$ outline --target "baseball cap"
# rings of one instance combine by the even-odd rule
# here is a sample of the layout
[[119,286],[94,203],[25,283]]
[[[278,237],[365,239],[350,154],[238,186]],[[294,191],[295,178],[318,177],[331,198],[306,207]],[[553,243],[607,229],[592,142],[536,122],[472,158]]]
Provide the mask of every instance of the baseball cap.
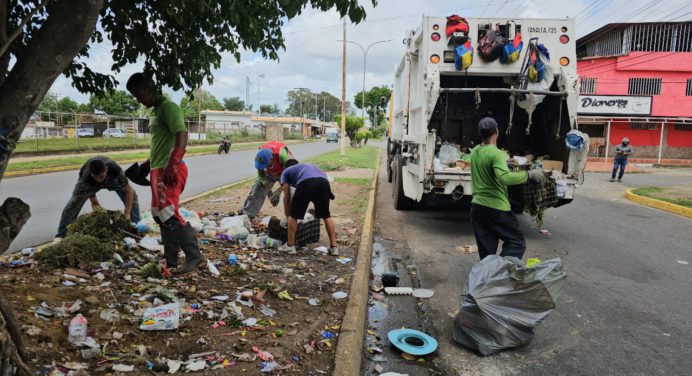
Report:
[[624,144],[628,144],[630,142],[628,138],[626,137],[625,136],[622,140],[623,145]]
[[481,137],[487,137],[493,134],[498,127],[497,122],[493,118],[489,117],[485,117],[479,121],[478,126],[478,132]]
[[271,160],[273,157],[273,152],[268,148],[263,148],[258,151],[258,152],[255,159],[255,163],[256,169],[260,170],[264,170],[269,164]]

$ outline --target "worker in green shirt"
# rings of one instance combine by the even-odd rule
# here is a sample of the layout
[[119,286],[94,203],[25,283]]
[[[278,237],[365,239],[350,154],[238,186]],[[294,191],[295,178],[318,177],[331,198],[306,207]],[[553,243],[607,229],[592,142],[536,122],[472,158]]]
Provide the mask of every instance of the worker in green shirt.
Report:
[[144,176],[150,173],[150,181],[152,197],[151,212],[154,219],[160,226],[161,238],[164,248],[164,258],[168,267],[175,269],[178,265],[178,256],[181,249],[185,255],[185,262],[181,268],[174,270],[174,274],[186,274],[204,265],[204,258],[200,251],[194,229],[184,220],[179,211],[180,196],[185,187],[188,175],[188,169],[183,159],[186,149],[188,134],[182,110],[178,105],[163,96],[150,77],[140,73],[135,73],[129,79],[126,86],[128,90],[142,105],[153,108],[153,113],[149,122],[151,138],[150,158],[140,166],[139,175]]
[[471,168],[473,196],[471,210],[471,220],[481,260],[491,254],[496,254],[499,240],[504,241],[501,256],[513,256],[521,259],[526,249],[525,240],[516,217],[510,208],[507,190],[507,186],[523,184],[529,179],[539,182],[544,178],[543,173],[539,170],[510,172],[507,165],[508,156],[501,150],[497,148],[497,140],[499,135],[498,126],[494,119],[487,117],[480,120],[477,131],[484,142],[472,149],[471,160]]

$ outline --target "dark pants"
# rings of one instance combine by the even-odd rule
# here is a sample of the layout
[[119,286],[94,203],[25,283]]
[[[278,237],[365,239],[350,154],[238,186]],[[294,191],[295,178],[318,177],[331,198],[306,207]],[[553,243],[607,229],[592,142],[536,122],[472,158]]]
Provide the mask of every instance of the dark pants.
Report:
[[526,244],[523,234],[520,229],[516,216],[510,211],[502,211],[476,204],[472,204],[471,209],[471,221],[474,231],[479,253],[480,260],[491,254],[496,254],[499,240],[503,241],[502,251],[501,256],[512,256],[521,259],[526,249]]
[[618,168],[620,169],[619,175],[618,176],[618,180],[621,180],[624,174],[627,163],[627,159],[615,159],[611,179],[615,179]]
[[[78,182],[75,187],[69,200],[62,213],[57,234],[56,237],[64,238],[67,234],[67,226],[73,222],[76,219],[85,203],[89,198],[94,196],[101,188],[97,189],[92,188],[85,184]],[[130,215],[130,220],[135,223],[140,221],[140,215],[137,196],[135,195]],[[115,193],[119,196],[123,203],[125,203],[126,195],[125,191],[121,189],[114,189]]]

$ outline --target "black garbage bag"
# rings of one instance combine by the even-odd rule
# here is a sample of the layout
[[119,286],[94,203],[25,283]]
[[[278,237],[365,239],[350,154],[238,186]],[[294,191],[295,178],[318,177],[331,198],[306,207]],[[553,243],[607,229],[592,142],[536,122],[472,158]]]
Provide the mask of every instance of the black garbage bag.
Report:
[[565,283],[566,275],[562,270],[561,260],[557,258],[541,262],[530,267],[526,267],[521,260],[514,257],[503,257],[491,254],[473,266],[468,278],[468,282],[461,299],[461,308],[454,321],[454,330],[453,337],[456,342],[483,355],[491,355],[501,350],[520,346],[529,342],[534,336],[533,329],[542,322],[552,311]]

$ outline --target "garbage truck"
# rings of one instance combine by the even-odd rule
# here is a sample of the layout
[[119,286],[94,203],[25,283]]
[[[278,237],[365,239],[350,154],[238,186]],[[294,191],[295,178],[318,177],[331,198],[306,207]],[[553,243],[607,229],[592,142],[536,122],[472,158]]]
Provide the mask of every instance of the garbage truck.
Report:
[[[395,70],[390,109],[390,127],[387,140],[387,170],[389,182],[393,184],[394,207],[399,210],[415,208],[420,203],[444,197],[459,200],[472,196],[470,149],[482,142],[477,133],[477,123],[484,117],[493,117],[501,128],[497,146],[506,151],[517,169],[542,168],[555,184],[555,199],[549,206],[556,207],[573,201],[575,185],[583,183],[583,173],[588,152],[588,136],[577,131],[578,77],[576,71],[575,24],[573,19],[463,18],[455,15],[448,17],[423,16],[421,25],[415,30],[408,32],[403,40],[405,51]],[[578,142],[571,148],[568,135],[571,131]]]

